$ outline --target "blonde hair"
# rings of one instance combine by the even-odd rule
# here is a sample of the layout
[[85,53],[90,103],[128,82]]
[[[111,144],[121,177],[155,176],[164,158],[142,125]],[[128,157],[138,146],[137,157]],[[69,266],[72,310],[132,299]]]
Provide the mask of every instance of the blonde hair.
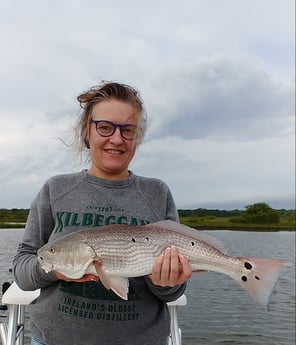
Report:
[[138,130],[136,138],[137,147],[142,142],[147,128],[147,117],[143,102],[138,91],[129,85],[113,82],[107,82],[103,81],[100,85],[91,87],[90,89],[84,92],[77,97],[81,107],[83,110],[79,117],[77,125],[75,129],[75,141],[79,152],[82,153],[85,148],[88,148],[88,137],[91,121],[91,116],[94,105],[104,100],[114,99],[129,103],[134,107],[138,116]]

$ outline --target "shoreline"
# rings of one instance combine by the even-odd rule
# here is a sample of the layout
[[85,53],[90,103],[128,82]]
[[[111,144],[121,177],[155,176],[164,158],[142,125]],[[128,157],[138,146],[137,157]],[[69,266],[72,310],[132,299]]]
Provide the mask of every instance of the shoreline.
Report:
[[[187,221],[183,221],[180,219],[181,224],[183,224],[199,230],[216,231],[214,230],[237,231],[260,232],[278,232],[282,231],[291,232],[295,232],[296,230],[295,228],[278,224],[235,224],[235,226],[231,226],[224,224],[205,224],[199,225],[195,224],[191,224]],[[25,223],[0,223],[0,232],[2,228],[6,230],[10,229],[12,230],[15,229],[25,229]]]

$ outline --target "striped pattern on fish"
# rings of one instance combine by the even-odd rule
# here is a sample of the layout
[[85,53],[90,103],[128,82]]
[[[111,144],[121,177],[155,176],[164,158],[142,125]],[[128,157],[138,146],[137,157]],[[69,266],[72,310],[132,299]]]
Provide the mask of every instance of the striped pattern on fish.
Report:
[[[123,299],[128,299],[128,278],[142,276],[150,274],[155,258],[162,254],[166,248],[176,246],[181,255],[188,257],[193,271],[203,270],[219,272],[228,276],[236,281],[249,292],[256,302],[267,308],[269,299],[282,267],[290,265],[289,261],[278,259],[267,259],[247,257],[235,257],[225,254],[222,243],[215,238],[197,230],[169,220],[165,220],[143,226],[111,225],[85,229],[64,236],[48,243],[38,250],[38,257],[42,268],[47,272],[54,270],[72,279],[77,279],[88,273],[98,274],[101,281],[107,289],[111,289]],[[96,271],[93,264],[94,260],[101,262],[101,272]]]

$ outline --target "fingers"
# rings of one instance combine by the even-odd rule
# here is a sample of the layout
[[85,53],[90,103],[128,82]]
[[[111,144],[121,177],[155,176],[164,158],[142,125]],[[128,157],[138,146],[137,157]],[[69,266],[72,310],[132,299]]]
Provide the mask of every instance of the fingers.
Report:
[[190,278],[192,273],[191,267],[189,263],[188,259],[181,255],[179,253],[176,247],[167,248],[162,255],[155,259],[151,275],[149,276],[152,281],[155,285],[162,286],[167,286],[171,287],[182,284]]
[[189,262],[188,258],[185,257],[179,254],[180,266],[182,269],[181,276],[178,278],[181,280],[183,280],[183,283],[189,279],[191,277],[192,273],[192,269]]
[[87,274],[83,276],[80,280],[80,282],[93,281],[98,282],[96,281],[100,281],[99,280],[98,276],[91,274]]
[[168,282],[170,282],[171,286],[174,286],[179,284],[180,274],[181,270],[178,251],[176,247],[172,247],[169,251],[168,249],[168,257],[170,254],[170,261],[168,261],[168,266],[169,274],[167,277]]
[[155,285],[159,285],[159,284],[161,280],[162,266],[164,258],[164,254],[163,254],[155,259],[152,271],[152,273],[150,276],[151,279]]

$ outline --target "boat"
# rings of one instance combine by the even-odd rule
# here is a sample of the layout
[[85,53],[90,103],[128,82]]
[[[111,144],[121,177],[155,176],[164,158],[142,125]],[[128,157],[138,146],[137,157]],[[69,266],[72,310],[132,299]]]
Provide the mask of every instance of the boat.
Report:
[[[2,300],[0,306],[0,311],[2,312],[0,320],[0,338],[3,345],[24,345],[25,317],[25,310],[26,306],[33,302],[40,294],[40,289],[32,291],[22,291],[14,281],[11,285],[8,281],[2,284]],[[178,320],[178,307],[187,305],[187,300],[186,295],[183,295],[174,301],[167,303],[170,314],[170,335],[168,339],[167,345],[182,345],[182,335]]]

